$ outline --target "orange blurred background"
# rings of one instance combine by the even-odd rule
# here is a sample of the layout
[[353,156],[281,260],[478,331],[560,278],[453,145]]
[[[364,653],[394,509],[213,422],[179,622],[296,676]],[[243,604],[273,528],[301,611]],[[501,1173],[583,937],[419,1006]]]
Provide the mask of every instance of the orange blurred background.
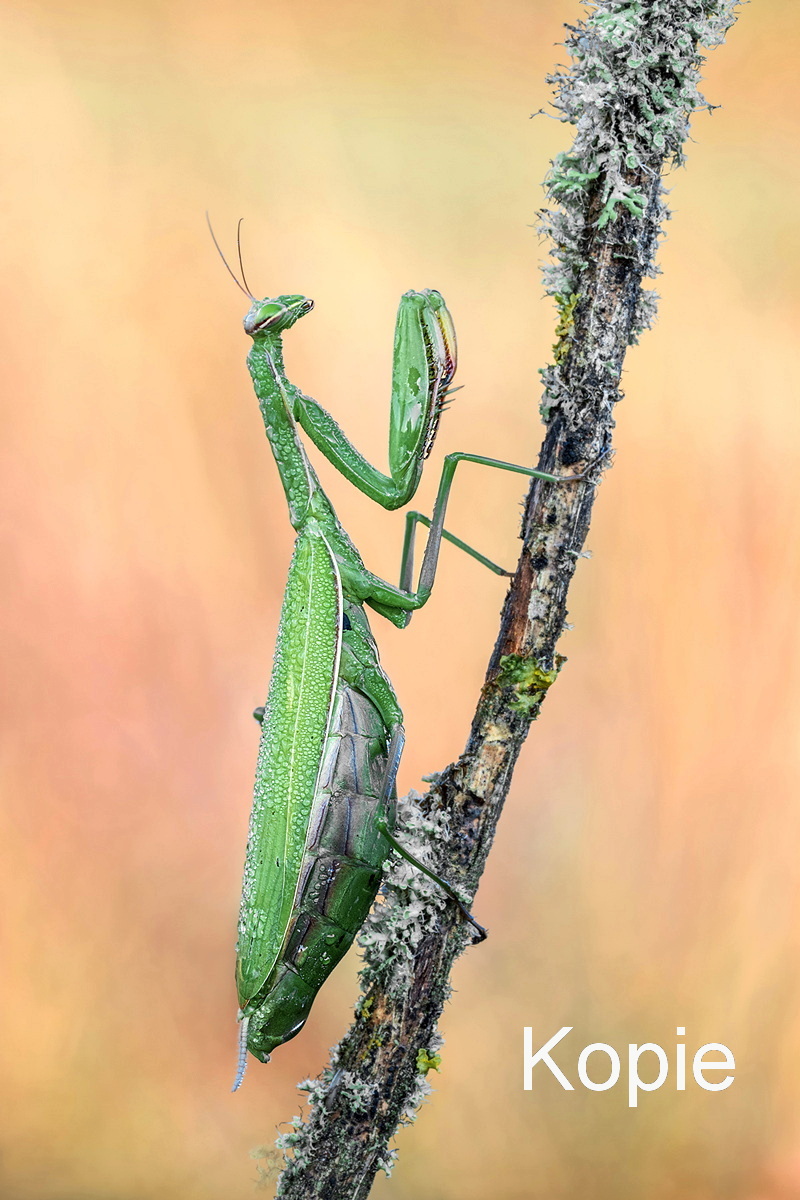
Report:
[[[9,593],[5,619],[3,889],[5,978],[0,1059],[4,1097],[0,1194],[12,1200],[236,1200],[253,1195],[255,1149],[299,1108],[294,1082],[317,1072],[350,1019],[358,961],[353,953],[324,988],[305,1031],[230,1095],[235,1056],[234,929],[258,732],[250,711],[263,701],[293,535],[245,366],[244,304],[214,252],[202,218],[206,207],[229,254],[240,214],[249,280],[258,293],[305,292],[318,307],[286,340],[289,376],[326,405],[371,459],[384,463],[395,304],[406,288],[439,287],[460,332],[462,392],[447,415],[419,500],[429,508],[442,454],[455,448],[532,461],[539,441],[537,368],[547,362],[556,316],[541,290],[535,220],[548,159],[568,145],[570,129],[532,113],[549,101],[544,75],[564,58],[561,23],[579,19],[578,0],[249,2],[11,0],[0,9],[4,410],[2,542]],[[669,177],[675,214],[661,252],[661,320],[629,356],[614,468],[605,478],[573,592],[566,667],[525,750],[475,910],[492,935],[457,965],[435,1097],[398,1141],[400,1165],[373,1193],[394,1200],[786,1199],[800,1195],[800,982],[798,967],[800,412],[797,401],[798,5],[786,0],[750,5],[708,65],[705,93],[722,111],[696,116],[687,170]],[[404,790],[460,753],[495,632],[504,585],[448,546],[433,601],[403,634],[375,616],[384,661],[406,710],[409,740],[399,782]],[[575,1028],[559,1060],[574,1079],[577,1050],[590,1041],[674,1043],[680,1025],[690,1048],[720,1040],[737,1056],[737,1082],[722,1094],[664,1087],[630,1110],[623,1090],[566,1093],[545,1073],[522,1092],[522,1026],[541,1043],[566,1024]],[[466,467],[453,502],[451,527],[506,564],[516,559],[520,483]],[[403,518],[378,509],[322,464],[321,475],[370,567],[396,578]]]

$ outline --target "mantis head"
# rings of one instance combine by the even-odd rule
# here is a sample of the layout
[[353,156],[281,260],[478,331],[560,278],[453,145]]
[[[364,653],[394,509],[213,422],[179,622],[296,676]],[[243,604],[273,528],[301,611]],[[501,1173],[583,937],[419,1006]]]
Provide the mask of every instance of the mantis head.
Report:
[[261,333],[282,333],[313,308],[314,301],[301,295],[282,295],[273,299],[269,298],[254,302],[244,320],[244,328],[247,334],[253,337]]
[[283,295],[258,301],[250,289],[246,279],[243,262],[241,243],[241,217],[237,226],[237,243],[238,259],[242,277],[241,282],[228,262],[218,242],[212,226],[208,212],[206,212],[206,220],[215,247],[226,269],[240,290],[252,301],[252,305],[244,320],[245,331],[253,337],[261,333],[271,333],[280,334],[290,327],[301,317],[312,309],[314,301],[300,295]]

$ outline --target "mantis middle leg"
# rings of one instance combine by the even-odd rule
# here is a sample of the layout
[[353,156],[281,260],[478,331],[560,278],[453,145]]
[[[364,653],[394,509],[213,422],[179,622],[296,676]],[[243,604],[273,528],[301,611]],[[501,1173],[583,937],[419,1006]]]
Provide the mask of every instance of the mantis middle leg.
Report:
[[[445,457],[433,514],[430,520],[417,514],[408,514],[406,532],[401,563],[400,585],[396,588],[371,575],[369,594],[364,597],[371,607],[398,625],[407,626],[413,612],[422,607],[430,597],[435,577],[442,540],[448,540],[497,573],[505,575],[509,573],[444,529],[444,520],[457,466],[461,462],[470,462],[518,474],[556,484],[569,484],[584,481],[586,472],[564,477],[483,456],[457,452]],[[414,529],[419,520],[430,526],[417,587],[413,589],[413,565]]]

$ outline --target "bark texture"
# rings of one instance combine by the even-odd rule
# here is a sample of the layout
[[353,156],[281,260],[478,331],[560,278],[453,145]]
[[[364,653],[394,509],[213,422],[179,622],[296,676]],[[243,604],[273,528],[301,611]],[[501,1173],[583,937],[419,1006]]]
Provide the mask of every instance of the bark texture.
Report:
[[[610,463],[614,411],[625,353],[654,314],[653,295],[642,290],[643,279],[652,275],[659,232],[665,216],[661,176],[667,164],[681,162],[690,114],[705,104],[697,89],[702,58],[699,48],[720,42],[736,13],[733,0],[600,0],[568,38],[573,64],[551,77],[560,119],[577,127],[573,147],[554,161],[545,185],[554,207],[541,215],[552,244],[544,279],[560,310],[554,361],[543,372],[545,433],[538,457],[539,469],[561,476],[587,472],[579,482],[555,484],[533,481],[524,510],[521,556],[503,607],[499,631],[463,756],[439,775],[427,795],[401,808],[400,837],[471,898],[481,876],[522,744],[560,667],[557,643],[564,628],[568,590],[587,535],[599,478]],[[409,1122],[429,1088],[424,1077],[442,1043],[436,1026],[449,993],[450,968],[470,937],[458,913],[425,879],[399,862],[389,872],[387,895],[371,916],[362,935],[366,963],[355,1021],[320,1077],[301,1086],[310,1096],[309,1114],[278,1141],[288,1159],[276,1192],[284,1200],[365,1200],[377,1170],[390,1170],[394,1153],[387,1147],[399,1125]]]

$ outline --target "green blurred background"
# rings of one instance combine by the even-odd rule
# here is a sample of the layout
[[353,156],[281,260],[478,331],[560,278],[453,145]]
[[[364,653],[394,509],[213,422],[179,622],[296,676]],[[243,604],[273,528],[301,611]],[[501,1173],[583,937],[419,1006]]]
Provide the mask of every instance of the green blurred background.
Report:
[[[241,1200],[253,1195],[253,1147],[268,1145],[299,1104],[294,1083],[317,1070],[349,1021],[358,962],[354,953],[322,991],[305,1032],[230,1096],[236,1038],[232,948],[258,730],[249,713],[264,697],[292,538],[245,365],[244,304],[213,251],[202,217],[207,207],[229,252],[242,214],[249,281],[259,294],[301,290],[318,308],[287,340],[289,375],[326,405],[373,460],[384,462],[391,341],[396,300],[406,288],[439,287],[460,332],[462,393],[446,417],[420,499],[429,507],[441,454],[455,448],[532,461],[539,441],[537,369],[549,358],[555,311],[542,297],[535,223],[547,161],[568,144],[569,128],[529,114],[549,101],[544,75],[564,58],[562,24],[580,17],[578,0],[315,0],[26,2],[0,9],[3,313],[2,547],[7,581],[2,819],[5,964],[0,1034],[4,1109],[0,1194],[14,1200]],[[400,1166],[373,1194],[398,1200],[781,1199],[800,1196],[800,1034],[797,915],[800,503],[797,379],[798,6],[790,0],[759,0],[709,60],[705,92],[722,110],[695,118],[687,170],[669,177],[675,214],[661,252],[661,320],[628,359],[614,468],[604,479],[562,649],[570,658],[524,753],[475,910],[492,935],[458,964],[435,1097],[399,1140]],[[404,634],[375,618],[384,661],[406,710],[409,740],[399,782],[404,790],[460,753],[496,626],[504,585],[447,546],[435,598]],[[630,1112],[623,1091],[565,1093],[548,1075],[522,1093],[522,1026],[539,1041],[572,1024],[570,1070],[586,1042],[647,1042],[728,1043],[739,1063],[735,1086],[720,1094],[662,1088]],[[520,483],[466,468],[453,503],[452,527],[507,564],[516,559]],[[373,569],[395,579],[403,517],[382,513],[322,465],[340,514]]]

